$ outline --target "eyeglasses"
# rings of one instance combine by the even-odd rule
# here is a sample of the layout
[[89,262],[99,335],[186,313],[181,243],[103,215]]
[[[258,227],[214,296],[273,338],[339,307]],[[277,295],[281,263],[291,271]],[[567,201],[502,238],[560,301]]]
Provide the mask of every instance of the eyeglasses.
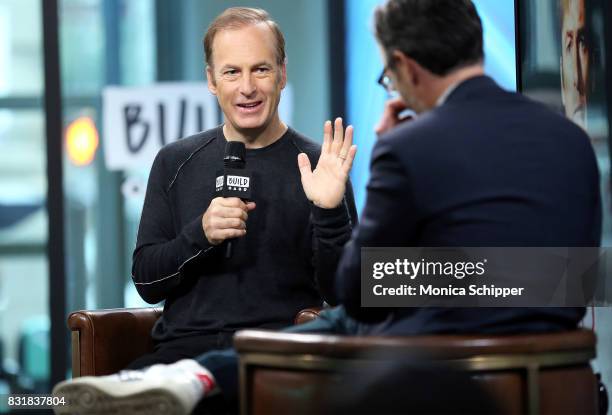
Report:
[[380,86],[384,88],[387,93],[391,93],[396,90],[395,89],[395,85],[394,87],[393,82],[391,79],[386,73],[388,71],[389,67],[390,66],[385,66],[382,71],[377,81],[377,82]]

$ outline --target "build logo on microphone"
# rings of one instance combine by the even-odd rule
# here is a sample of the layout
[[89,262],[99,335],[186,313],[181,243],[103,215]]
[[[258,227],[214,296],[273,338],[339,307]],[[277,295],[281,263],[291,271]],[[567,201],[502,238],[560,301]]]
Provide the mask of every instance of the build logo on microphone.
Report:
[[[250,182],[250,178],[246,176],[229,175],[225,176],[221,175],[216,178],[216,191],[220,191],[224,189],[229,190],[246,192],[249,190]],[[226,178],[226,182],[224,184],[224,178]]]
[[218,192],[222,190],[223,190],[224,182],[224,176],[218,176],[216,179],[216,191]]
[[227,185],[230,191],[231,190],[243,191],[245,192],[249,189],[250,179],[251,178],[243,176],[227,175]]

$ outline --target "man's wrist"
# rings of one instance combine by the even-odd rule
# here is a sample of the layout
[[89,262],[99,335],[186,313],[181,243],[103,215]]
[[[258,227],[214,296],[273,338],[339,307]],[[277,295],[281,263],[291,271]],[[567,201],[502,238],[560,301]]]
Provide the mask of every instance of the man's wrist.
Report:
[[311,212],[316,222],[327,222],[331,221],[334,222],[341,221],[350,220],[347,207],[346,206],[343,199],[337,207],[331,208],[326,208],[318,206],[314,203],[311,203]]
[[202,215],[201,215],[191,222],[187,224],[183,230],[184,233],[190,241],[201,249],[206,249],[214,245],[210,243],[204,231],[202,221]]

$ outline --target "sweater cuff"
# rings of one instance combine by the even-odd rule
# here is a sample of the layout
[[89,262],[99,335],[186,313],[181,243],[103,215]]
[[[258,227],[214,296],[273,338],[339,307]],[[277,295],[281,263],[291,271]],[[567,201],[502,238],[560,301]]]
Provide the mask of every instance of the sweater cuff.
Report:
[[311,211],[314,223],[319,226],[328,227],[340,227],[349,223],[350,223],[350,216],[344,200],[339,206],[335,208],[327,209],[318,207],[311,203]]
[[204,231],[202,227],[202,219],[203,215],[199,215],[197,218],[188,224],[183,228],[183,233],[186,237],[189,243],[197,247],[202,250],[206,250],[212,246],[207,239],[205,235]]

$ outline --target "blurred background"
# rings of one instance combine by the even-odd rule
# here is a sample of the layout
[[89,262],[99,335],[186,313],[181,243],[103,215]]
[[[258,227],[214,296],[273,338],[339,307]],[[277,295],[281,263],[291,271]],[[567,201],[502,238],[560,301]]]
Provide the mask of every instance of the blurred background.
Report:
[[[173,141],[192,128],[175,127],[182,110],[201,115],[193,130],[222,122],[216,103],[206,89],[201,38],[212,19],[227,7],[239,5],[265,8],[280,25],[287,42],[289,87],[284,92],[280,109],[283,119],[297,130],[320,141],[324,120],[341,115],[354,126],[359,152],[351,174],[359,210],[363,207],[370,152],[375,139],[373,131],[387,95],[376,83],[382,67],[371,30],[373,10],[380,0],[261,0],[257,1],[185,0],[57,0],[62,128],[61,174],[48,174],[49,148],[61,145],[46,135],[45,78],[43,9],[56,0],[0,0],[0,393],[47,392],[52,384],[69,375],[69,337],[64,320],[69,312],[80,309],[135,307],[146,305],[137,294],[130,279],[131,259],[152,156],[162,143]],[[506,89],[517,90],[514,0],[478,0],[477,5],[485,27],[486,70]],[[111,114],[119,102],[141,102],[145,108],[151,100],[168,100],[164,85],[178,93],[176,101],[166,103],[163,124],[143,108],[142,119],[159,126],[155,136],[140,136],[127,152],[118,138],[123,133]],[[598,369],[611,384],[612,317],[609,309],[599,308],[595,311],[599,341]],[[63,267],[50,265],[49,225],[63,237]],[[56,197],[63,201],[63,214],[50,211],[46,202]],[[584,323],[591,328],[591,317]],[[607,156],[600,161],[609,165]]]

